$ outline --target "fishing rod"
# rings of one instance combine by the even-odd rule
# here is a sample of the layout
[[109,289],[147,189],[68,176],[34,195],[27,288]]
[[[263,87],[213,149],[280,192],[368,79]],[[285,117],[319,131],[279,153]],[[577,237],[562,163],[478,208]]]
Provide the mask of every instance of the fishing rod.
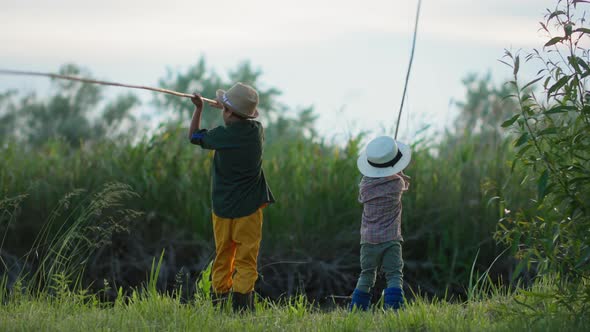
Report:
[[[63,75],[58,74],[28,71],[4,70],[0,69],[0,74],[13,75],[40,76],[56,79],[60,79],[83,82],[83,83],[98,84],[102,85],[123,87],[136,89],[140,89],[163,93],[186,98],[193,98],[195,94],[182,93],[167,89],[136,85],[118,83],[78,77],[77,76]],[[222,108],[220,104],[217,100],[202,97],[202,99],[210,105],[217,108]]]
[[408,68],[406,75],[405,83],[400,107],[396,126],[395,135],[394,139],[397,139],[400,122],[406,94],[412,65],[414,56],[416,40],[421,4],[421,0],[418,0],[417,10],[415,20],[414,32],[413,37],[411,53]]

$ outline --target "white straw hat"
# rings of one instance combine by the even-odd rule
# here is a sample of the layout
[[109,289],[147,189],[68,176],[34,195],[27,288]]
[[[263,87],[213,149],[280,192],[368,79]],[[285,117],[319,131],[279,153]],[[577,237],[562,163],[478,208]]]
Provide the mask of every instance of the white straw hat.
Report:
[[388,136],[381,136],[374,139],[368,144],[366,149],[362,151],[357,161],[357,166],[359,170],[364,176],[371,177],[386,177],[398,173],[407,167],[411,159],[411,151],[410,147]]

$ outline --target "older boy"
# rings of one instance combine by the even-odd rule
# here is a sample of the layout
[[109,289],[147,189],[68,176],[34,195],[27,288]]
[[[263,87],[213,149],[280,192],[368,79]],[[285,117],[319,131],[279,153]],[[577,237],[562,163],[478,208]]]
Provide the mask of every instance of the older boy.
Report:
[[235,311],[251,310],[253,306],[252,292],[258,276],[257,269],[257,260],[262,233],[263,208],[275,200],[266,182],[262,166],[263,140],[263,128],[260,122],[254,120],[258,115],[258,93],[251,87],[238,82],[227,91],[217,90],[217,101],[223,108],[223,118],[225,125],[209,130],[200,128],[203,100],[196,94],[192,101],[196,107],[190,124],[189,135],[190,142],[206,149],[216,150],[212,167],[212,182],[213,228],[216,247],[216,255],[212,269],[212,283],[215,299],[223,303],[231,292],[233,292],[232,304]]
[[371,300],[370,290],[374,285],[377,271],[380,267],[384,271],[387,281],[387,287],[384,291],[384,309],[398,309],[404,305],[402,273],[403,264],[401,243],[403,239],[401,233],[401,217],[402,209],[401,196],[409,187],[408,177],[404,175],[402,171],[409,163],[411,159],[411,151],[408,146],[387,136],[381,136],[370,142],[365,150],[357,160],[357,166],[363,177],[359,185],[359,202],[363,204],[363,210],[361,224],[361,250],[360,255],[361,271],[350,305],[350,310],[356,307],[361,310],[368,310]]

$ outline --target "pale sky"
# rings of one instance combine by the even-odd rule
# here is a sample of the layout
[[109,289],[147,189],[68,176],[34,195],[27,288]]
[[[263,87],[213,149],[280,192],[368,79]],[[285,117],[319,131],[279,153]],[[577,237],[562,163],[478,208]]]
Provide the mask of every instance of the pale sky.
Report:
[[[360,1],[311,0],[191,1],[177,0],[161,1],[111,0],[93,1],[71,0],[0,0],[0,68],[55,72],[62,63],[74,62],[90,70],[99,79],[155,86],[168,68],[183,69],[193,64],[204,54],[209,65],[222,74],[246,59],[263,71],[263,82],[284,91],[280,101],[291,106],[313,105],[320,116],[317,128],[329,138],[337,138],[363,130],[382,133],[382,128],[395,126],[410,50],[417,1],[368,0]],[[555,6],[556,0],[423,0],[416,51],[400,137],[409,141],[422,123],[438,127],[452,120],[453,110],[448,106],[451,99],[461,99],[465,93],[460,81],[469,73],[492,73],[497,82],[508,78],[511,72],[496,60],[502,57],[504,48],[525,49],[542,46],[546,38],[537,30],[546,8]],[[42,92],[48,84],[44,79],[0,76],[0,91],[10,88]],[[147,102],[151,94],[137,92]],[[151,106],[146,102],[142,107],[146,109]]]

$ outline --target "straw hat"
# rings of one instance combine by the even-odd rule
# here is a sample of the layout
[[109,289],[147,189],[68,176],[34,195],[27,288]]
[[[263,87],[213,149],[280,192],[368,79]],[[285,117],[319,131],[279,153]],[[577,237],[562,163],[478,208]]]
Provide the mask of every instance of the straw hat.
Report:
[[362,174],[368,177],[386,177],[398,173],[407,167],[411,159],[411,151],[410,147],[388,136],[381,136],[374,139],[368,144],[366,149],[361,153],[357,161],[357,167]]
[[259,114],[257,108],[259,97],[255,89],[242,83],[237,83],[226,92],[226,91],[219,89],[216,94],[217,100],[234,113],[243,117],[252,119],[258,117]]

